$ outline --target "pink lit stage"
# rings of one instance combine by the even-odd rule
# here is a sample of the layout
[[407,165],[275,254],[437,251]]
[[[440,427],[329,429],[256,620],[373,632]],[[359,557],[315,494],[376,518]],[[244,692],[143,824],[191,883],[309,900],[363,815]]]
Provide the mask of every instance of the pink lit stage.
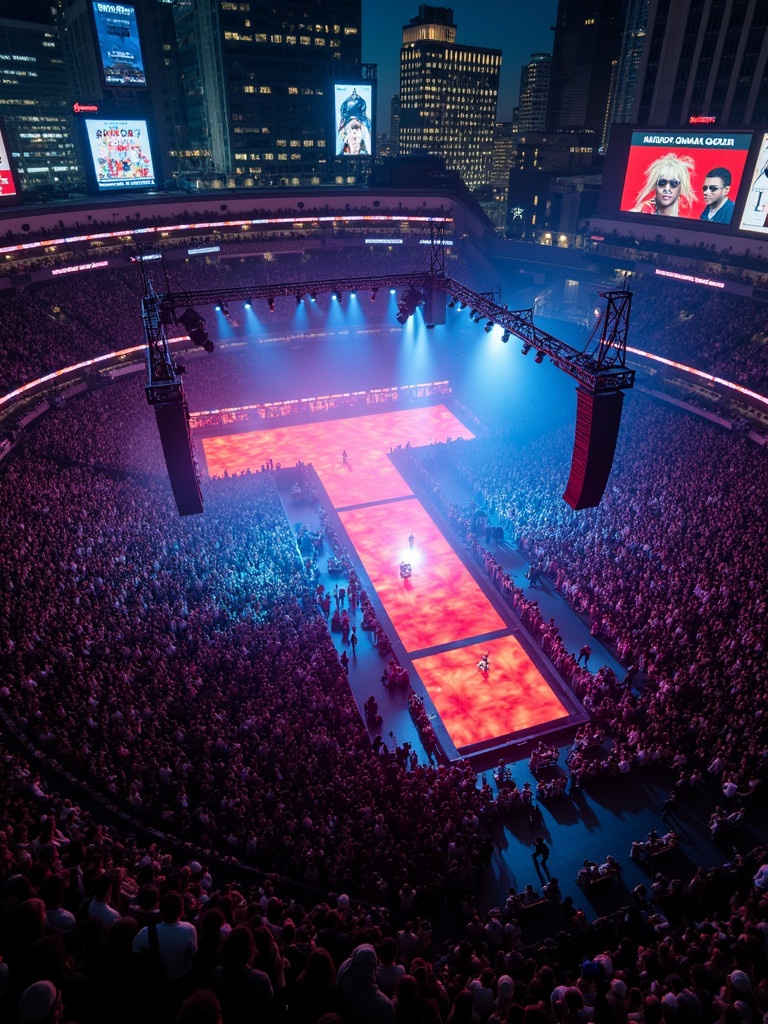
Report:
[[[288,468],[299,461],[313,465],[384,608],[456,748],[460,751],[568,719],[569,712],[515,638],[509,627],[388,458],[391,448],[426,445],[452,437],[470,439],[474,436],[442,405],[344,419],[276,427],[235,435],[200,438],[210,475],[259,470],[269,459]],[[488,651],[490,668],[487,676],[476,667],[482,654]],[[410,563],[411,577],[401,579],[400,562]]]

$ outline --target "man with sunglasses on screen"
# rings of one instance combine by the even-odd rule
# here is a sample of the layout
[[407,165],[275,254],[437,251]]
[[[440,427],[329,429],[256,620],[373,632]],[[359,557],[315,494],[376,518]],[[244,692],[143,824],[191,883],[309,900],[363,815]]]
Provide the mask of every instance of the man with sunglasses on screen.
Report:
[[718,167],[707,172],[702,188],[703,198],[705,206],[700,216],[701,220],[716,223],[730,224],[735,204],[728,196],[731,183],[731,173],[725,168]]

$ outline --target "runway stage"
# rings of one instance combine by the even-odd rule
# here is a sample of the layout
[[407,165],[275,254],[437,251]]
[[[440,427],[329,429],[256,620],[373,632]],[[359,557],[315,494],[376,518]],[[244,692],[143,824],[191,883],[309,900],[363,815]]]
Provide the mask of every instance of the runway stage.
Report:
[[[384,610],[412,662],[411,681],[416,693],[425,691],[459,755],[497,746],[502,741],[567,724],[570,712],[514,634],[520,631],[511,616],[502,616],[392,463],[390,449],[409,445],[415,448],[451,438],[471,439],[474,435],[443,405],[271,428],[246,433],[200,439],[210,476],[260,470],[269,460],[288,468],[300,461],[313,465]],[[413,567],[410,578],[401,579],[400,566],[405,561]],[[490,659],[487,674],[476,666],[486,651]]]

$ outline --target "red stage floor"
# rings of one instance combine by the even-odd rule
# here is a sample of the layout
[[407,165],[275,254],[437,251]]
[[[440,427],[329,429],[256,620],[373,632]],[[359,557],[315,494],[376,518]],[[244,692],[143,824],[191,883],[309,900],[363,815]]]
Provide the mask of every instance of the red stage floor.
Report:
[[[474,437],[443,405],[336,420],[276,427],[242,434],[201,439],[209,475],[257,471],[270,459],[288,468],[300,461],[313,464],[405,649],[416,656],[412,663],[457,751],[568,718],[568,711],[508,629],[507,625],[388,458],[391,449],[409,444],[416,448],[439,440]],[[476,666],[483,652],[488,650],[491,669],[486,677]],[[400,577],[400,562],[410,562],[413,574],[407,580]],[[482,637],[507,630],[507,635],[488,640]],[[464,644],[432,653],[430,649]]]

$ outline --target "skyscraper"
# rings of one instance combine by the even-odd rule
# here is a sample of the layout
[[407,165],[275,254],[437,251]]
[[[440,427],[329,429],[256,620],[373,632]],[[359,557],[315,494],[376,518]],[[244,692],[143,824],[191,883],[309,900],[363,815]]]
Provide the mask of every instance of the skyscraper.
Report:
[[335,151],[332,130],[331,81],[348,70],[350,78],[368,75],[373,80],[373,68],[361,64],[361,0],[283,0],[277,4],[269,0],[230,3],[217,0],[179,0],[175,7],[185,95],[192,132],[189,147],[207,153],[207,171],[239,185],[278,184],[317,184],[332,179]]
[[439,155],[444,159],[447,169],[458,171],[468,187],[475,188],[489,184],[501,60],[501,50],[460,45],[456,43],[456,26],[453,21],[453,9],[420,4],[418,16],[404,26],[400,62],[400,154],[407,155],[419,150]]
[[623,4],[615,0],[559,0],[554,40],[547,121],[547,131],[568,131],[586,129],[594,133],[597,143],[601,145],[606,124],[613,65],[619,56]]
[[646,31],[648,20],[649,0],[627,0],[624,23],[622,29],[621,48],[616,67],[615,81],[612,87],[609,117],[609,123],[630,123],[632,119],[632,111],[638,78],[638,74],[646,39]]
[[550,83],[552,58],[550,53],[536,53],[531,55],[529,62],[521,70],[518,122],[518,131],[544,131],[546,127],[547,107]]
[[684,126],[693,117],[715,118],[716,123],[736,128],[768,123],[768,6],[759,0],[713,0],[705,5],[691,0],[651,0],[645,32],[645,44],[634,99],[632,121],[643,126]]
[[0,14],[0,77],[3,81],[0,96],[0,113],[6,128],[11,158],[16,165],[22,189],[28,192],[43,192],[57,188],[67,189],[76,185],[81,175],[79,150],[73,127],[72,109],[68,102],[67,80],[59,37],[50,4],[34,3],[28,5],[14,2],[4,5]]

